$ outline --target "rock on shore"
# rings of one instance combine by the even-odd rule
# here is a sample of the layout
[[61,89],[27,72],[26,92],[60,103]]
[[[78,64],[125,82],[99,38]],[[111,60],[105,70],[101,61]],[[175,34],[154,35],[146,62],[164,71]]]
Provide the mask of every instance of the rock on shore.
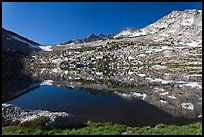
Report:
[[4,104],[6,103],[2,104],[2,125],[4,125],[6,123],[18,121],[21,123],[28,122],[44,116],[44,117],[48,117],[48,120],[45,125],[50,128],[72,128],[81,127],[83,124],[80,120],[73,115],[69,114],[65,112],[53,112],[41,110],[30,110],[18,107],[11,104]]

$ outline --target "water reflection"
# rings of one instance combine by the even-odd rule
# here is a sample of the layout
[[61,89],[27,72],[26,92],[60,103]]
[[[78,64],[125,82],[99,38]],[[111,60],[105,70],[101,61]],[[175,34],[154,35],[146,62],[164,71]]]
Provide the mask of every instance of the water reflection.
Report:
[[37,84],[40,83],[39,79],[35,79],[33,76],[28,73],[24,73],[23,69],[23,65],[22,61],[26,56],[26,55],[19,53],[9,52],[3,51],[2,54],[2,103],[6,102],[17,97],[22,95],[23,94],[33,90],[34,89],[39,87],[41,85]]
[[[13,94],[9,94],[9,97],[4,94],[2,95],[3,101],[7,102],[19,96],[18,92],[26,91],[26,92],[43,85],[53,85],[49,89],[45,96],[53,95],[54,99],[43,99],[43,102],[35,103],[35,98],[40,98],[38,97],[33,98],[33,104],[31,100],[23,105],[25,107],[36,108],[33,106],[40,106],[45,109],[56,111],[63,110],[70,111],[79,116],[85,120],[90,119],[96,121],[100,121],[111,120],[131,125],[136,125],[138,126],[146,124],[153,125],[158,124],[158,122],[168,123],[185,124],[195,121],[201,120],[202,114],[202,70],[197,67],[173,67],[163,68],[158,65],[153,67],[145,66],[130,68],[126,67],[115,70],[106,70],[100,71],[95,68],[87,68],[65,69],[63,70],[58,68],[52,69],[45,69],[47,68],[24,70],[23,74],[31,77],[33,82],[23,87],[13,90]],[[76,93],[74,99],[76,100],[71,99],[72,95],[65,95],[66,99],[62,99],[62,95],[58,95],[60,89],[55,89],[55,87],[64,87]],[[83,92],[83,98],[76,96],[81,92]],[[26,85],[25,80],[19,81],[18,82]],[[39,96],[43,93],[42,88],[40,88]],[[100,95],[104,99],[100,100]],[[115,98],[117,101],[113,102]],[[70,102],[66,100],[73,100]],[[15,85],[18,83],[12,83]],[[25,94],[29,97],[30,95]]]

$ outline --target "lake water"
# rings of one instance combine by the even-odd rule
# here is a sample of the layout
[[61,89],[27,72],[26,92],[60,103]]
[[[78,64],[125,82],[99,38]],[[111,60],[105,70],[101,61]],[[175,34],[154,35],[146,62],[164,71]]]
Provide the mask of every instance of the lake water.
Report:
[[22,107],[29,109],[37,109],[53,111],[63,111],[73,114],[83,121],[102,122],[111,122],[129,125],[130,126],[153,126],[160,123],[182,125],[188,124],[202,120],[202,79],[201,70],[198,68],[173,68],[158,70],[151,68],[141,68],[130,69],[122,70],[121,72],[109,71],[108,73],[100,72],[86,68],[71,70],[48,69],[30,70],[22,73],[16,74],[10,79],[4,81],[3,86],[2,102],[10,103]]

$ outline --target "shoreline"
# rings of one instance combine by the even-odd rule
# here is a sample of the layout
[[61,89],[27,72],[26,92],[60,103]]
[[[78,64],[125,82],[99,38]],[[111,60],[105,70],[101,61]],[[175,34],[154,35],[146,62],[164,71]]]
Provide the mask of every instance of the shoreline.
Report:
[[54,112],[38,110],[30,110],[22,108],[9,104],[2,103],[2,135],[28,135],[32,134],[37,135],[56,135],[54,134],[63,135],[106,135],[110,134],[117,135],[178,135],[176,134],[183,135],[202,135],[202,122],[198,122],[187,125],[182,126],[172,125],[159,124],[154,127],[147,126],[141,127],[131,127],[126,125],[118,124],[110,122],[110,123],[91,122],[83,123],[77,118],[73,115],[69,114],[65,112]]

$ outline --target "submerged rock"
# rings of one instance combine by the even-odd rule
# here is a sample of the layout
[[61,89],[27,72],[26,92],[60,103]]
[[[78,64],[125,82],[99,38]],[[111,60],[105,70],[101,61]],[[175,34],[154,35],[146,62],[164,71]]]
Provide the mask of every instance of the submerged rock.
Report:
[[50,128],[72,128],[81,127],[83,124],[80,120],[73,115],[69,114],[65,112],[54,112],[39,110],[30,110],[18,107],[11,104],[2,104],[2,125],[4,125],[13,122],[18,122],[21,124],[26,122],[35,120],[41,117],[48,117],[48,121],[44,125]]

